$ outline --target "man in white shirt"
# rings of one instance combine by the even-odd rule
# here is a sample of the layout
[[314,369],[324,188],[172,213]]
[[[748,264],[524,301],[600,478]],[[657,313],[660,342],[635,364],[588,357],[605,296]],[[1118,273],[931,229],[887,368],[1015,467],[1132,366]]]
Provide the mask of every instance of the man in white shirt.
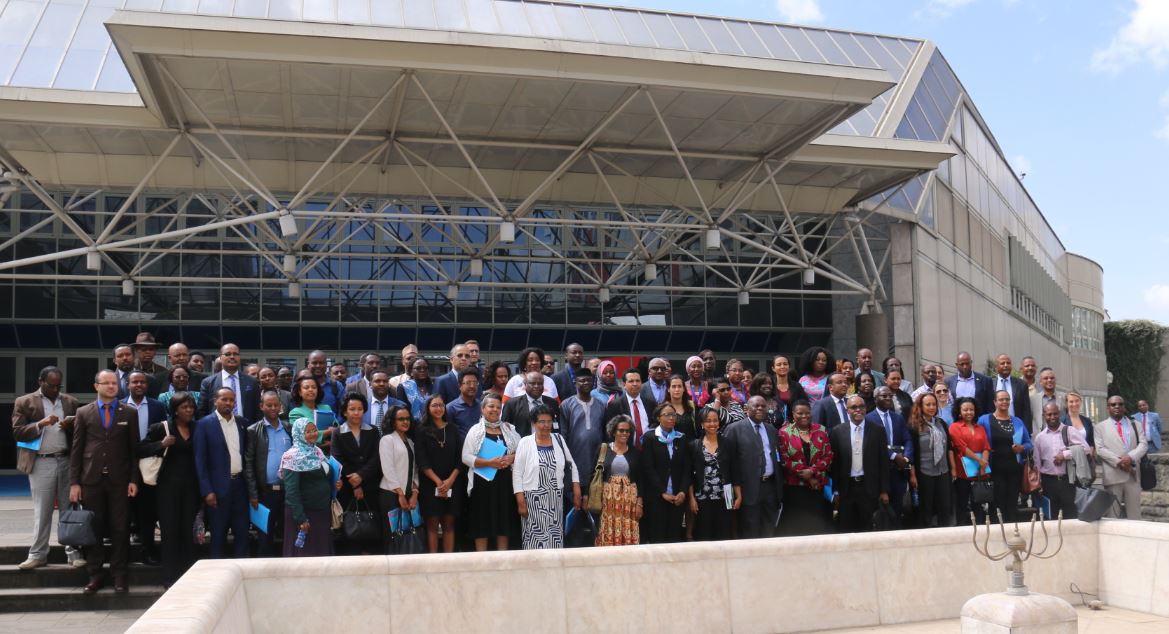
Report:
[[243,473],[244,465],[243,449],[245,444],[244,431],[249,421],[235,415],[235,394],[228,386],[215,391],[214,412],[196,422],[193,444],[196,470],[200,491],[206,505],[211,538],[209,552],[212,558],[223,558],[229,527],[234,537],[234,553],[236,558],[247,557],[249,550],[249,536],[248,491]]

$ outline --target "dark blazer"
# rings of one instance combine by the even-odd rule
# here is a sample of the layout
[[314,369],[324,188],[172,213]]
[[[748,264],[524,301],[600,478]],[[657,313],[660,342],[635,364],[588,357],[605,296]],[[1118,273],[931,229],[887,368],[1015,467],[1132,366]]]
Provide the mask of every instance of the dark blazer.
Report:
[[169,434],[175,437],[176,442],[165,455],[156,480],[160,495],[176,494],[180,490],[184,490],[188,487],[197,487],[195,480],[197,481],[191,446],[184,452],[175,450],[183,443],[194,443],[194,427],[192,423],[189,441],[184,441],[173,425],[169,423],[165,427],[161,422],[151,424],[146,437],[139,444],[139,458],[151,456],[162,456],[164,451],[161,441]]
[[[501,416],[501,420],[512,424],[521,437],[533,434],[530,417],[529,400],[525,393],[522,397],[518,396],[510,399],[504,406]],[[554,415],[554,431],[559,428],[560,410],[557,400],[547,396],[541,396],[542,402],[551,409]]]
[[[891,439],[888,439],[888,446],[900,446],[905,448],[905,456],[911,463],[914,459],[914,452],[906,419],[900,414],[890,409],[889,414],[893,434]],[[884,431],[884,424],[881,418],[879,409],[875,409],[874,411],[867,414],[865,420],[880,426]]]
[[[638,497],[643,496],[642,487],[642,453],[630,446],[624,455],[629,466],[629,480],[638,486]],[[606,451],[602,474],[603,480],[607,482],[612,475],[612,465],[616,455],[611,449]],[[587,475],[582,470],[580,474],[587,492],[587,485],[591,480],[593,472],[590,470]],[[592,467],[595,469],[595,459]],[[578,465],[578,471],[582,468]]]
[[[826,431],[840,424],[847,422],[847,419],[842,420],[835,399],[829,394],[820,399],[812,408],[812,422],[820,425],[824,427]],[[850,396],[846,396],[844,400],[846,401]]]
[[161,402],[154,398],[148,396],[145,398],[148,414],[148,423],[146,432],[143,434],[137,426],[137,413],[129,403],[127,398],[123,402],[135,412],[135,429],[140,432],[141,437],[139,440],[144,440],[149,431],[150,427],[159,422],[170,419],[166,407]]
[[440,395],[443,399],[443,403],[449,403],[458,398],[459,394],[458,375],[452,371],[449,371],[434,379],[433,388],[435,393]]
[[[1081,413],[1080,418],[1088,445],[1094,449],[1095,448],[1094,427],[1094,423]],[[1064,425],[1073,426],[1068,414],[1064,413],[1061,417],[1061,423]]]
[[[1031,400],[1027,384],[1023,379],[1012,376],[1009,380],[1011,386],[1012,402],[1014,409],[1014,416],[1024,421],[1029,430],[1033,419],[1031,408]],[[999,378],[996,374],[995,376],[990,377],[991,387],[990,395],[987,402],[987,409],[983,414],[993,413],[995,409],[993,401],[994,393],[998,390]]]
[[[993,411],[993,397],[994,389],[992,380],[984,374],[973,372],[975,384],[975,393],[973,397],[976,405],[976,417]],[[945,377],[944,382],[950,392],[950,402],[952,403],[957,400],[956,390],[958,375],[954,374]]]
[[[266,419],[261,419],[245,429],[244,472],[250,499],[261,499],[260,492],[262,487],[280,483],[272,483],[267,481],[268,434],[266,428],[269,424]],[[286,420],[282,420],[282,428],[291,443],[290,423]]]
[[[884,427],[878,423],[873,423],[866,419],[864,423],[864,441],[862,449],[862,466],[865,476],[863,484],[865,493],[875,503],[880,494],[889,492],[890,471],[886,437]],[[851,442],[852,422],[836,427],[829,431],[829,439],[834,459],[829,471],[833,479],[834,491],[843,496],[849,492],[853,483],[850,476],[852,448]]]
[[783,468],[778,458],[778,431],[769,423],[763,423],[770,442],[770,452],[766,458],[772,462],[773,476],[770,483],[763,483],[762,478],[765,472],[762,440],[755,430],[753,422],[748,418],[733,423],[723,430],[723,439],[727,446],[720,449],[720,453],[726,452],[731,462],[732,483],[741,486],[743,505],[754,505],[758,503],[762,486],[772,486],[776,489],[777,497],[782,500],[783,484]]
[[[632,413],[626,394],[622,393],[610,400],[606,406],[603,418],[605,428],[612,418],[618,415],[628,416],[632,419]],[[652,395],[643,388],[638,397],[641,401],[648,419],[643,421],[643,433],[648,433],[650,429],[656,426],[656,422],[651,419],[656,403]],[[631,444],[641,439],[630,439]],[[612,441],[611,437],[606,439]]]
[[369,384],[367,379],[359,375],[358,378],[353,378],[345,384],[345,393],[357,393],[363,396],[368,396],[369,390]]
[[667,482],[672,481],[673,494],[688,492],[691,477],[690,454],[687,443],[687,438],[683,436],[675,439],[673,455],[671,459],[667,445],[654,434],[647,433],[643,441],[641,461],[641,481],[638,494],[645,498],[653,497],[658,498],[667,490]]
[[565,368],[555,373],[550,377],[557,390],[560,399],[563,400],[578,393],[572,376],[569,372],[567,365]]
[[[20,396],[14,401],[12,414],[13,436],[15,441],[31,442],[40,437],[41,432],[37,425],[39,421],[45,418],[41,395],[39,391]],[[60,393],[58,399],[61,403],[64,416],[75,415],[79,407],[79,403],[77,399],[65,393]],[[71,447],[72,433],[66,433],[66,439],[67,447]]]
[[[230,488],[230,458],[226,441],[217,414],[213,412],[197,421],[194,428],[193,443],[195,454],[195,463],[201,496],[204,497],[213,492],[219,497],[227,496]],[[238,416],[235,419],[241,452],[240,460],[242,467],[244,458],[243,453],[246,447],[245,428],[250,424],[248,420]]]
[[[691,475],[691,486],[698,490],[702,487],[705,477],[705,460],[703,454],[703,438],[697,438],[690,441],[688,449],[690,453]],[[721,476],[721,481],[725,484],[733,483],[732,464],[732,456],[727,444],[720,438],[717,460]]]
[[[241,409],[243,418],[249,421],[261,419],[262,415],[259,409],[260,401],[260,388],[257,380],[241,371],[236,372],[240,381]],[[205,378],[202,382],[200,388],[201,394],[199,408],[199,417],[206,417],[214,412],[214,401],[216,392],[224,386],[221,373],[215,373]]]
[[366,495],[372,495],[371,502],[375,499],[381,477],[381,467],[379,458],[380,430],[376,427],[361,430],[361,443],[359,443],[344,421],[335,429],[331,447],[331,455],[341,463],[342,490],[352,490],[346,478],[349,474],[358,473],[362,479],[361,487]]
[[103,428],[99,406],[94,402],[78,408],[74,425],[70,459],[70,483],[76,485],[96,485],[102,480],[104,470],[108,470],[108,477],[114,485],[140,484],[140,476],[137,463],[137,447],[139,443],[136,412],[119,401],[114,414],[114,421],[109,430]]
[[[920,435],[912,429],[908,429],[910,444],[907,450],[907,456],[917,473],[920,474],[920,464],[921,460],[920,443]],[[953,452],[953,448],[948,426],[940,417],[936,420],[941,421],[944,432],[946,448],[947,453]]]

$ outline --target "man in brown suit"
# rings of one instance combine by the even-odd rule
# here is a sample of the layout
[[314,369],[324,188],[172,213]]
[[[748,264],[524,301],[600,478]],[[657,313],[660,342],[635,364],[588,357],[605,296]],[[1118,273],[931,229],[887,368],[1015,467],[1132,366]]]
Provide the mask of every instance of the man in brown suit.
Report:
[[[81,502],[95,514],[95,528],[99,535],[106,533],[111,540],[110,567],[114,577],[115,593],[128,592],[126,573],[129,553],[129,498],[136,496],[140,475],[137,467],[136,448],[138,441],[138,417],[135,411],[117,400],[119,386],[116,372],[103,369],[95,378],[96,401],[77,409],[70,459],[70,502]],[[84,589],[86,594],[96,593],[104,584],[102,569],[106,553],[100,538],[97,545],[85,549],[90,580]]]
[[[26,560],[17,567],[22,570],[30,570],[46,564],[49,551],[49,541],[55,500],[60,508],[65,508],[68,499],[69,483],[69,451],[73,426],[73,416],[78,408],[78,399],[60,392],[63,379],[62,371],[54,366],[48,366],[39,373],[39,390],[17,398],[14,403],[12,418],[14,439],[20,442],[35,443],[38,449],[19,448],[18,468],[28,474],[33,504],[33,542]],[[66,547],[69,564],[78,567],[85,566],[85,561],[80,552],[72,547]]]

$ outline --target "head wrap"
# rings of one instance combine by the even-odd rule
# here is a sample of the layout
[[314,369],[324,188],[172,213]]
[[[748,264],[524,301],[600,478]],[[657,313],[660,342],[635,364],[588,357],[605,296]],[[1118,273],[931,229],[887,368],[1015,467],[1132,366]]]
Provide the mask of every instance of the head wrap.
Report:
[[696,361],[701,364],[705,364],[702,358],[696,355],[690,357],[686,360],[685,367],[688,370],[692,363]]
[[282,455],[280,463],[279,475],[282,479],[286,471],[305,472],[322,467],[326,458],[320,448],[306,441],[305,434],[307,425],[314,422],[309,418],[298,418],[292,425],[292,432],[293,446]]

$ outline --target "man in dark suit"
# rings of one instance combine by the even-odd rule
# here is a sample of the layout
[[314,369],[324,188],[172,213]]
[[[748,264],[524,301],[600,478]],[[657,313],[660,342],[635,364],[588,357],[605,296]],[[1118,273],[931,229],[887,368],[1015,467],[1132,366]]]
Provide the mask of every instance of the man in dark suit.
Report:
[[135,356],[134,368],[145,373],[147,377],[147,396],[156,399],[166,383],[156,381],[155,376],[160,373],[165,373],[168,369],[154,362],[154,358],[157,352],[157,345],[152,334],[148,332],[142,332],[137,335],[135,342],[130,344]]
[[120,401],[128,396],[128,373],[134,369],[135,358],[133,348],[128,344],[118,344],[114,349],[114,369],[119,387],[117,397]]
[[[166,409],[161,402],[148,396],[149,377],[144,371],[136,369],[130,372],[128,382],[129,396],[122,402],[135,411],[138,437],[139,442],[145,438],[150,426],[168,419]],[[142,547],[143,563],[150,565],[158,565],[160,561],[155,545],[154,534],[157,521],[157,499],[155,486],[142,483],[139,488],[138,494],[131,505],[133,513],[136,534]]]
[[366,395],[368,390],[368,382],[369,378],[374,371],[381,369],[382,359],[378,353],[370,352],[361,357],[360,372],[348,378],[345,383],[346,392],[354,391],[350,388],[356,383],[362,383],[363,387],[357,392]]
[[234,539],[234,554],[237,559],[248,555],[249,498],[244,473],[245,429],[250,422],[236,415],[235,393],[228,387],[223,387],[214,393],[213,413],[196,422],[193,444],[199,487],[207,508],[211,539],[209,551],[212,558],[223,558],[228,529],[231,529]]
[[258,381],[240,370],[241,360],[239,347],[229,342],[220,348],[220,357],[222,361],[222,370],[205,378],[200,386],[200,417],[207,417],[213,412],[217,392],[224,387],[231,388],[235,395],[234,404],[234,413],[248,420],[258,420],[260,416],[259,403],[260,392]]
[[[451,370],[434,380],[434,392],[441,396],[445,404],[449,404],[460,397],[459,382],[459,374],[470,366],[471,359],[466,344],[458,344],[452,348],[450,355],[451,365]],[[477,395],[481,395],[481,389],[477,388]]]
[[584,358],[583,346],[578,343],[571,343],[565,348],[564,355],[565,367],[551,376],[553,383],[557,387],[557,392],[562,400],[566,399],[577,393],[575,377],[581,368]]
[[540,404],[548,406],[554,414],[553,431],[559,434],[560,409],[555,399],[543,395],[544,385],[544,375],[536,370],[524,375],[524,396],[519,396],[509,399],[502,410],[501,419],[513,425],[521,436],[526,436],[532,434],[532,425],[531,412]]
[[895,411],[893,403],[894,396],[892,390],[886,386],[881,386],[874,392],[876,408],[865,417],[867,421],[881,426],[889,443],[888,451],[889,463],[889,492],[891,503],[899,524],[903,513],[903,499],[908,483],[908,469],[913,457],[908,428],[905,417]]
[[987,376],[972,370],[972,358],[968,352],[960,352],[957,356],[955,364],[957,369],[957,374],[945,377],[943,381],[949,390],[952,403],[961,397],[974,398],[977,416],[993,411],[993,381]]
[[[70,453],[70,483],[69,502],[82,504],[95,514],[94,526],[99,535],[107,534],[111,542],[109,563],[114,577],[115,593],[128,593],[127,571],[129,552],[129,526],[130,522],[129,499],[136,496],[140,480],[136,452],[139,439],[136,416],[133,410],[117,401],[119,385],[117,372],[106,370],[96,374],[94,387],[99,399],[77,410]],[[84,549],[90,579],[84,589],[86,594],[96,593],[104,584],[102,569],[107,552],[100,538],[98,543]]]
[[[37,451],[19,447],[18,469],[28,474],[33,510],[33,542],[26,560],[17,566],[22,570],[29,570],[45,565],[48,559],[50,534],[55,503],[64,510],[69,490],[69,453],[73,428],[73,418],[79,406],[77,399],[61,391],[63,372],[55,366],[46,366],[38,376],[39,390],[19,397],[13,403],[12,419],[14,440],[18,442],[40,442]],[[66,551],[69,563],[75,567],[85,566],[79,550],[67,546]]]
[[733,467],[732,480],[742,487],[742,503],[738,513],[739,536],[746,538],[761,538],[774,536],[783,489],[782,468],[778,460],[777,446],[778,436],[776,428],[767,421],[767,402],[762,396],[753,396],[748,401],[746,409],[747,419],[730,424],[723,432],[732,460]]
[[834,373],[828,377],[827,383],[829,394],[817,401],[812,410],[812,421],[822,426],[828,431],[840,424],[846,423],[848,419],[845,402],[847,398],[848,386],[848,380],[846,375],[842,373]]
[[634,423],[634,437],[630,441],[636,448],[640,449],[643,435],[651,430],[657,424],[652,418],[652,413],[657,405],[649,391],[643,389],[642,377],[635,367],[625,370],[623,389],[623,393],[612,399],[606,406],[604,417],[605,424],[614,417],[618,415],[628,415]]
[[889,504],[889,463],[887,450],[888,444],[884,429],[880,424],[867,421],[864,399],[855,395],[849,398],[846,405],[850,420],[848,425],[839,425],[829,432],[829,439],[834,458],[830,470],[834,485],[833,504],[839,512],[839,528],[841,532],[868,531],[872,529],[873,515],[879,504]]
[[1027,384],[1024,380],[1011,375],[1013,366],[1011,358],[1005,354],[1000,354],[996,359],[996,366],[997,374],[993,379],[991,399],[992,406],[987,411],[993,411],[993,396],[996,391],[1005,391],[1012,396],[1010,410],[1011,415],[1017,417],[1030,427],[1032,419],[1031,402]]

